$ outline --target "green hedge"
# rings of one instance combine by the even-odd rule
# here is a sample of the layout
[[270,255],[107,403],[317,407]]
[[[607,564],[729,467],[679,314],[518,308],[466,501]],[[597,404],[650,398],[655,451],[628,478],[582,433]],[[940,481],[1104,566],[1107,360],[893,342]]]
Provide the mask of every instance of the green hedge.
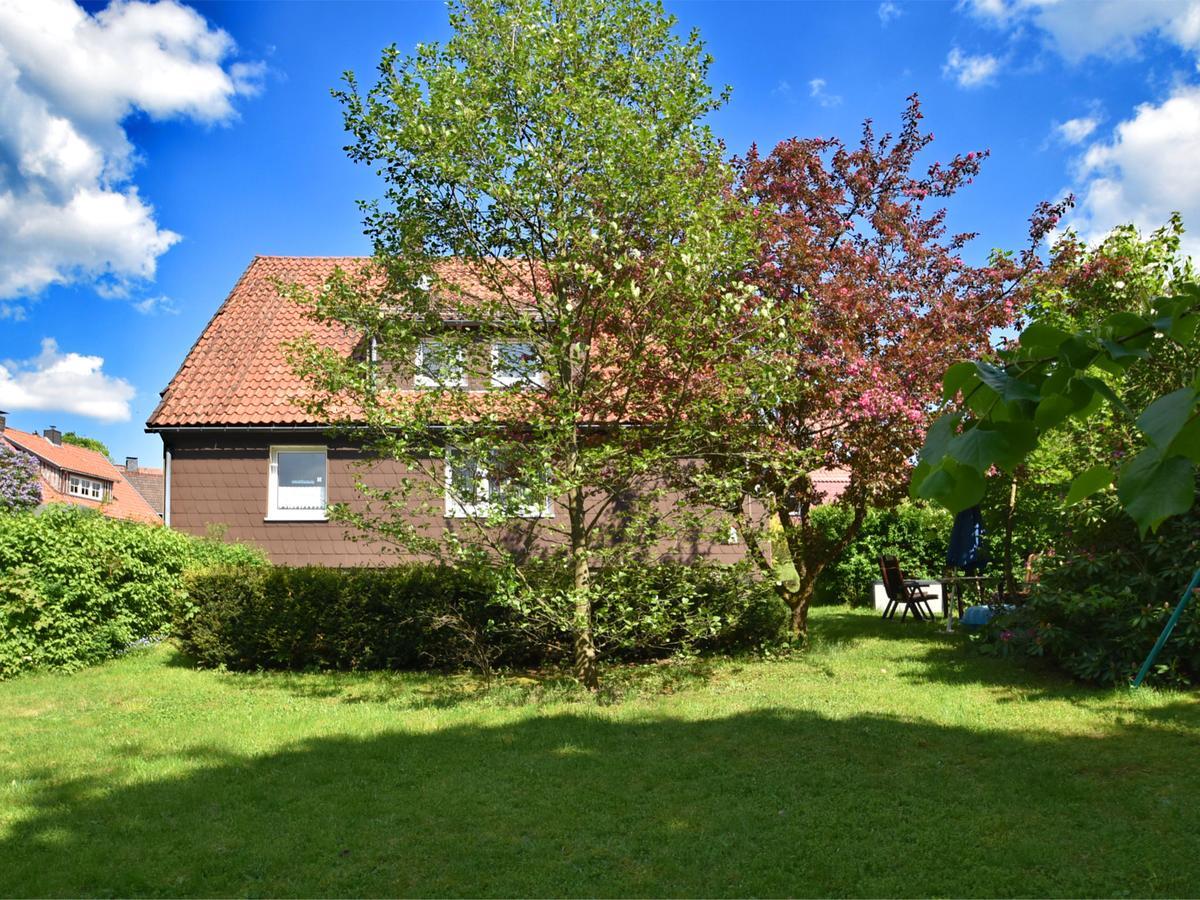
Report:
[[[180,613],[175,629],[185,651],[202,666],[223,666],[233,669],[404,669],[537,664],[565,661],[569,653],[570,638],[558,624],[568,619],[563,568],[545,563],[525,572],[533,590],[513,591],[510,582],[489,569],[460,569],[418,564],[376,569],[285,568],[220,568],[193,574],[188,579],[189,604]],[[647,659],[682,651],[738,650],[778,638],[786,622],[786,610],[768,587],[754,581],[743,567],[662,565],[628,567],[601,576],[596,586],[595,628],[598,647],[607,659]]]
[[[904,572],[912,577],[938,577],[943,571],[953,518],[942,509],[915,502],[905,502],[893,509],[873,509],[868,512],[857,538],[849,545],[839,559],[826,568],[817,581],[816,598],[817,603],[849,603],[855,605],[872,604],[872,584],[880,579],[879,556],[896,555]],[[832,504],[815,508],[811,511],[814,521],[831,539],[843,533],[850,520],[851,510]],[[993,539],[988,546],[998,544]]]
[[187,569],[221,562],[251,564],[264,562],[260,554],[246,547],[199,540],[158,526],[115,520],[78,507],[52,505],[40,513],[26,512],[0,515],[0,679],[34,668],[75,668],[110,658],[137,640],[159,634],[168,626],[176,606],[183,598],[183,574]]

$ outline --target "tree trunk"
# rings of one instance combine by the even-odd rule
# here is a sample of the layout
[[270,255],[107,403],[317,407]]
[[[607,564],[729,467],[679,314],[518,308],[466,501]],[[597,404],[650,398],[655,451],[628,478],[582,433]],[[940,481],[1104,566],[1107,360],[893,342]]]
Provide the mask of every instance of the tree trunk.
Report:
[[573,571],[573,602],[574,669],[576,677],[590,691],[598,690],[599,682],[592,622],[591,576],[585,524],[584,493],[581,486],[572,491],[568,501],[570,524],[571,556]]
[[1017,479],[1015,474],[1011,482],[1009,501],[1006,512],[1003,548],[1003,574],[1006,593],[1012,594],[1016,592],[1013,561],[1013,536],[1017,497]]
[[790,626],[791,636],[803,642],[807,642],[808,632],[808,615],[815,587],[811,581],[802,580],[798,590],[788,592],[788,596],[784,598],[792,612]]

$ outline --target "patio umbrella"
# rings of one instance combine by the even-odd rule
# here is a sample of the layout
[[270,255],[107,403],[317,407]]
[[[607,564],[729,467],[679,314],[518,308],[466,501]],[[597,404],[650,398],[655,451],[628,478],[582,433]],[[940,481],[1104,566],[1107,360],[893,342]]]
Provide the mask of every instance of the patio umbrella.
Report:
[[957,513],[950,537],[947,555],[947,563],[950,567],[970,570],[974,569],[981,570],[986,565],[987,559],[982,550],[983,523],[979,507],[975,506]]

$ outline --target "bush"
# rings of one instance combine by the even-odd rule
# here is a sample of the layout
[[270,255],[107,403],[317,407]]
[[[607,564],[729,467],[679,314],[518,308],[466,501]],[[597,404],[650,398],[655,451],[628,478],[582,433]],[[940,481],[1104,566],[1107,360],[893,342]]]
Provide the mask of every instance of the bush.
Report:
[[[1042,573],[1028,600],[1009,614],[997,616],[976,638],[983,652],[1004,656],[1024,655],[1047,658],[1078,679],[1105,685],[1126,684],[1134,677],[1200,563],[1200,512],[1194,511],[1166,522],[1155,537],[1142,541],[1130,519],[1117,509],[1090,533],[1074,535],[1079,543],[1071,553],[1042,562]],[[1159,656],[1149,680],[1160,685],[1185,686],[1200,684],[1200,605],[1193,599]]]
[[219,559],[242,563],[263,562],[261,555],[245,547],[201,541],[159,526],[116,520],[79,507],[52,505],[39,514],[28,512],[0,515],[0,679],[33,668],[74,668],[111,658],[135,641],[161,633],[170,622],[174,609],[183,599],[183,572],[196,565]]
[[[470,664],[488,673],[493,665],[534,665],[569,659],[569,639],[560,623],[566,621],[567,577],[561,565],[541,563],[524,572],[532,590],[514,590],[512,581],[487,568],[461,569],[413,563],[384,569],[274,568],[219,568],[192,574],[188,580],[189,604],[181,609],[176,628],[184,649],[201,665],[238,669],[383,669],[450,668]],[[596,584],[595,622],[597,646],[610,659],[648,659],[685,651],[741,649],[778,638],[786,621],[785,609],[768,587],[750,580],[747,569],[663,564],[627,567],[601,575]]]
[[[907,501],[892,509],[873,509],[868,512],[859,533],[837,561],[828,566],[818,579],[816,587],[816,602],[869,605],[873,602],[872,585],[880,579],[879,560],[880,555],[895,555],[906,574],[912,577],[937,577],[943,572],[953,517],[943,510],[921,503]],[[836,504],[815,507],[811,512],[815,524],[833,539],[842,534],[850,521],[851,511]]]
[[40,504],[42,497],[41,492],[39,466],[36,459],[31,455],[15,449],[0,439],[0,513],[32,509]]

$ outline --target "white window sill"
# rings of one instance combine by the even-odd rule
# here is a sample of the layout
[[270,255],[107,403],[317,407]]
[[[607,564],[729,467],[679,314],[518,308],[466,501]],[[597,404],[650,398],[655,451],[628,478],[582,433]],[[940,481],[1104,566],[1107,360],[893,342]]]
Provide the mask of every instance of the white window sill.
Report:
[[328,514],[320,513],[322,514],[310,515],[289,514],[287,515],[269,515],[264,518],[263,522],[329,522]]

